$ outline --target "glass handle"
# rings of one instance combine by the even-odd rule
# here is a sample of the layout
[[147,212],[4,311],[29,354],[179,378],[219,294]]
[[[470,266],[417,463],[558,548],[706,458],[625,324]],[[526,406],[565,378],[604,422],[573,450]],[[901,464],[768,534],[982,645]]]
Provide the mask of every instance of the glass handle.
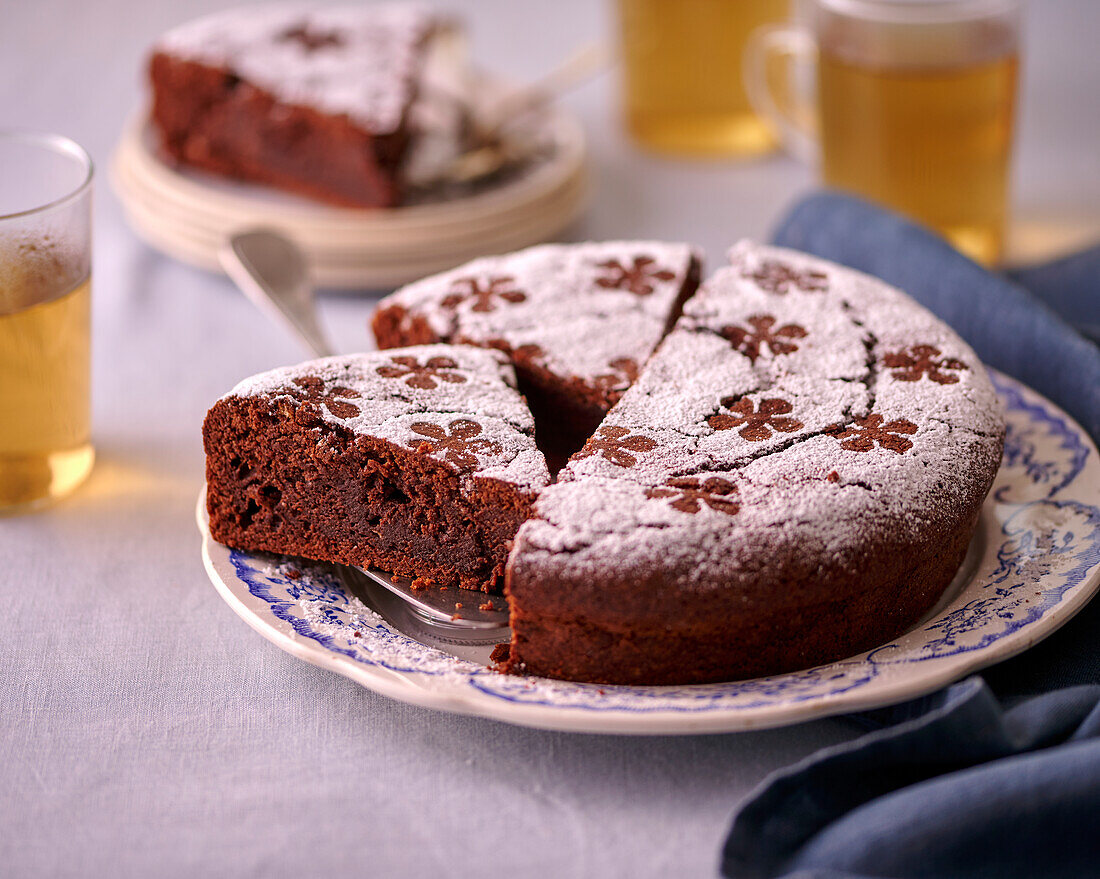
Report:
[[[808,164],[817,164],[820,153],[815,106],[804,74],[801,78],[803,86],[796,95],[791,86],[796,80],[796,64],[802,68],[801,72],[811,71],[816,67],[817,47],[812,34],[803,28],[781,25],[760,27],[750,35],[744,54],[744,77],[747,94],[755,112],[771,124],[786,152]],[[769,76],[769,62],[774,58],[782,60],[784,74],[780,79],[780,95],[774,94]]]

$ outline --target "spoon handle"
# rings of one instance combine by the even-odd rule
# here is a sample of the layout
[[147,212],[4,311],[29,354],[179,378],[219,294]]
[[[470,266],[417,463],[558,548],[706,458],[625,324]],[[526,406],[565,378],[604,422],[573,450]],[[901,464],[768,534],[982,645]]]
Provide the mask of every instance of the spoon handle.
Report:
[[286,327],[296,334],[317,357],[331,356],[334,352],[319,324],[304,258],[296,245],[284,236],[269,230],[252,230],[232,235],[219,251],[219,260],[226,273],[254,304],[270,318]]

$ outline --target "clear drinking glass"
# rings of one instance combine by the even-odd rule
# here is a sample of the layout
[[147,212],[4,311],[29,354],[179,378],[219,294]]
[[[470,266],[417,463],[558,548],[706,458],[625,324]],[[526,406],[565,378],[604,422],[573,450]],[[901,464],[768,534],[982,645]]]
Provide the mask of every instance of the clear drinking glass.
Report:
[[95,456],[90,439],[90,298],[92,161],[77,143],[56,135],[0,132],[0,512],[21,511],[69,493],[89,474]]
[[748,100],[742,80],[742,54],[749,35],[759,26],[786,20],[790,0],[618,0],[623,60],[623,96],[628,129],[639,142],[658,151],[688,155],[751,156],[772,150],[777,144],[769,125],[756,114]]
[[[780,128],[794,153],[819,159],[824,184],[856,193],[907,214],[940,232],[960,250],[983,264],[995,263],[1001,255],[1008,209],[1008,182],[1017,86],[1019,19],[1019,0],[807,0],[802,9],[803,26],[762,30],[752,36],[746,61],[747,82],[754,104]],[[816,70],[817,131],[797,125],[799,99],[768,88],[768,59],[778,56],[807,62]]]

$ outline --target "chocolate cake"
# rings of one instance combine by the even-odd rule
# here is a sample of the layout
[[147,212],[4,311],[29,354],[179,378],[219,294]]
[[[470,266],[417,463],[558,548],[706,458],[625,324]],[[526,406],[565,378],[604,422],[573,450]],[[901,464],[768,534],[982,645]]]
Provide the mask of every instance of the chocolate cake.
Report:
[[[902,634],[936,603],[963,560],[1000,460],[1005,426],[993,388],[972,350],[932,314],[880,280],[792,251],[743,243],[685,305],[698,260],[688,245],[614,244],[546,247],[481,261],[402,290],[384,303],[373,323],[381,344],[410,340],[459,342],[320,361],[250,379],[214,406],[205,424],[211,533],[230,545],[356,564],[473,588],[499,589],[503,576],[511,615],[512,643],[496,657],[505,671],[600,683],[680,684],[737,679],[807,668],[867,650]],[[535,424],[562,439],[593,425],[553,484],[532,437]],[[516,390],[510,358],[537,403],[533,419]],[[635,365],[615,371],[612,360],[628,359]],[[683,310],[667,336],[667,320]]]
[[642,241],[537,246],[504,256],[484,258],[406,286],[382,300],[371,323],[379,348],[440,341],[497,348],[508,353],[516,367],[520,387],[534,411],[539,444],[553,461],[561,462],[580,447],[635,378],[698,284],[700,267],[698,252],[688,244]]
[[374,207],[392,205],[400,199],[400,170],[410,144],[409,120],[425,66],[430,40],[443,29],[440,20],[418,6],[381,4],[357,7],[252,6],[215,13],[173,29],[155,45],[148,69],[153,93],[152,120],[159,133],[163,152],[173,161],[237,179],[266,183],[338,205]]
[[994,391],[974,353],[951,330],[907,297],[876,279],[794,252],[742,243],[731,252],[731,264],[705,283],[636,381],[536,504],[536,516],[521,527],[508,564],[508,588],[513,635],[507,667],[511,671],[592,682],[665,684],[731,680],[813,666],[867,650],[902,633],[934,604],[959,568],[1000,460],[1004,426]]
[[514,371],[502,353],[474,348],[438,345],[318,360],[261,374],[238,385],[210,409],[203,427],[207,464],[207,504],[212,537],[231,546],[354,565],[373,566],[400,576],[499,593],[508,551],[517,528],[528,516],[537,492],[549,482],[545,460],[534,444],[532,418],[515,386]]

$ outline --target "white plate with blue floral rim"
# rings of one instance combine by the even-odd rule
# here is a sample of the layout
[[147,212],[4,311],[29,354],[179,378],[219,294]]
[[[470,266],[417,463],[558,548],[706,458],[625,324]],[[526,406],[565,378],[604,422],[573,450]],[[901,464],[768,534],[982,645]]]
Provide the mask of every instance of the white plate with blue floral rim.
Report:
[[246,622],[280,648],[301,659],[343,675],[375,691],[412,704],[539,728],[613,734],[682,734],[726,732],[778,726],[895,703],[928,693],[979,669],[1023,651],[1057,629],[1085,605],[1100,585],[1100,463],[1090,437],[1058,407],[1016,381],[994,372],[990,375],[1005,405],[1008,425],[1003,463],[982,512],[979,528],[964,566],[936,609],[908,633],[869,652],[820,667],[745,681],[691,686],[621,686],[595,685],[499,674],[488,667],[490,646],[434,637],[372,592],[350,587],[335,568],[227,548],[210,539],[201,496],[199,516],[206,570],[222,597]]

